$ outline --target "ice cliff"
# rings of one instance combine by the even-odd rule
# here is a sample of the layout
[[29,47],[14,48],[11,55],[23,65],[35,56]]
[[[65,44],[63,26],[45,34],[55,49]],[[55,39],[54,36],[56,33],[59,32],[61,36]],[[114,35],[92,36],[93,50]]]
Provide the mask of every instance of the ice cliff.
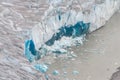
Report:
[[[118,9],[119,9],[120,5],[120,1],[118,0],[94,0],[90,1],[86,0],[87,1],[77,0],[72,0],[68,1],[56,0],[54,3],[54,0],[51,0],[47,2],[51,4],[50,5],[49,7],[45,12],[41,19],[41,22],[40,22],[35,26],[31,29],[30,33],[30,37],[29,39],[25,41],[25,55],[28,60],[33,63],[35,69],[43,73],[46,73],[48,69],[48,63],[38,61],[40,58],[41,60],[43,56],[44,57],[49,54],[53,54],[58,55],[68,53],[67,48],[74,45],[74,46],[82,44],[85,38],[86,34],[90,33],[103,26]],[[65,6],[64,4],[65,2]]]
[[[31,36],[30,40],[27,40],[25,44],[25,54],[29,60],[34,57],[33,61],[34,59],[35,61],[35,56],[39,55],[39,57],[46,54],[47,52],[54,53],[59,53],[57,54],[63,53],[67,53],[66,48],[70,46],[75,45],[81,44],[86,34],[91,32],[99,28],[105,24],[110,18],[118,9],[120,5],[120,1],[118,0],[99,0],[85,1],[75,0],[67,1],[66,4],[67,6],[62,5],[65,3],[65,2],[61,0],[58,0],[54,2],[54,0],[51,0],[50,3],[50,7],[46,11],[44,16],[43,17],[41,22],[34,27],[31,31]],[[77,5],[76,6],[76,7],[73,6]],[[65,11],[63,10],[66,9]],[[42,51],[45,50],[47,51]],[[78,7],[78,11],[77,9]],[[33,56],[30,56],[31,55]]]

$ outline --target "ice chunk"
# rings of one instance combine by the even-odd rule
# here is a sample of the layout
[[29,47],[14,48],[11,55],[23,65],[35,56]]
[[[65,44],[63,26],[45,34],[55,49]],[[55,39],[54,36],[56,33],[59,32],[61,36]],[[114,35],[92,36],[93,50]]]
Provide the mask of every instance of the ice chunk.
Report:
[[75,75],[79,74],[79,71],[73,71],[72,73]]
[[46,80],[49,80],[49,76],[46,74],[45,76]]
[[34,43],[32,40],[26,40],[25,43],[25,57],[31,62],[40,58],[39,52],[37,51],[36,51]]
[[48,68],[45,64],[36,64],[34,67],[35,69],[43,73],[47,72]]
[[53,75],[59,75],[59,72],[56,70],[54,70],[53,73]]

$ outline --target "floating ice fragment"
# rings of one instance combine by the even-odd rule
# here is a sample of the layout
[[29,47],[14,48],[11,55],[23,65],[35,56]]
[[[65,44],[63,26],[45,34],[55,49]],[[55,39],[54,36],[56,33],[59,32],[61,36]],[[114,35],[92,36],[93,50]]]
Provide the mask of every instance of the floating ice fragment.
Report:
[[64,74],[64,76],[68,73],[66,72],[62,73]]
[[59,73],[56,69],[54,72],[53,70],[53,75],[59,75]]
[[22,70],[23,69],[28,72],[30,73],[34,73],[34,71],[28,66],[22,66]]
[[34,67],[35,69],[43,73],[47,72],[48,68],[47,65],[43,64],[36,64]]
[[72,73],[75,75],[79,74],[79,71],[73,71]]
[[45,79],[48,80],[49,80],[49,76],[46,74],[45,75]]

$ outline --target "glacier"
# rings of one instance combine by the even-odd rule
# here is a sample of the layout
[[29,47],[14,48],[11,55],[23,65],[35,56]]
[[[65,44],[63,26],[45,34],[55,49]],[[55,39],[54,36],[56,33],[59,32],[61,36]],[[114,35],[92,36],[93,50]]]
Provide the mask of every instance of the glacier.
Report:
[[[0,79],[7,80],[25,80],[23,79],[32,80],[39,80],[37,79],[44,80],[54,80],[52,75],[54,75],[52,73],[49,75],[50,66],[48,65],[55,62],[57,57],[60,59],[64,57],[75,58],[77,57],[71,50],[69,54],[69,48],[70,50],[71,46],[75,46],[75,47],[83,44],[85,40],[86,34],[88,34],[94,31],[105,24],[114,13],[116,12],[120,5],[119,0],[0,0],[0,50],[1,54],[0,59]],[[78,28],[82,31],[86,30],[85,31],[85,33],[81,34],[75,27],[76,23],[80,25]],[[70,33],[68,30],[67,33],[71,34],[66,36],[66,33],[64,29],[69,30],[70,28]],[[85,28],[84,24],[85,25],[89,27],[90,28]],[[63,74],[68,74],[65,70]],[[61,75],[62,71],[59,71],[60,75]],[[53,41],[49,42],[49,41],[53,39]],[[54,68],[55,70],[51,71],[59,70]],[[49,43],[47,46],[47,42]]]
[[[79,4],[79,10],[72,9],[71,7],[73,4],[74,0],[69,1],[70,2],[66,3],[67,7],[67,9],[64,13],[64,10],[63,12],[61,6],[59,6],[62,1],[63,0],[58,0],[54,2],[54,0],[53,1],[53,2],[50,2],[50,6],[42,18],[41,22],[40,22],[31,29],[29,33],[30,33],[29,37],[30,38],[25,41],[25,57],[33,64],[34,68],[42,73],[46,74],[46,73],[49,68],[46,64],[45,62],[41,62],[40,59],[44,58],[46,55],[50,54],[54,54],[55,56],[63,54],[70,53],[67,49],[72,46],[77,46],[83,44],[84,39],[85,41],[85,36],[89,33],[90,33],[96,30],[105,25],[105,24],[118,9],[119,9],[120,5],[120,1],[118,0],[104,0],[97,3],[92,2],[89,1],[82,4],[81,3],[80,5],[79,0],[76,0]],[[79,72],[74,71],[73,74],[78,74]],[[58,72],[54,72],[53,74],[58,74]],[[47,75],[46,77],[45,75],[46,79],[48,79]]]
[[[82,44],[85,36],[88,33],[90,33],[103,26],[110,18],[119,8],[120,4],[120,1],[118,0],[104,0],[100,1],[98,0],[98,3],[93,1],[89,1],[78,5],[81,7],[79,11],[74,10],[76,9],[71,9],[71,5],[73,4],[74,0],[69,1],[70,2],[66,3],[68,11],[63,12],[61,7],[59,6],[58,5],[63,1],[59,0],[57,0],[54,4],[54,0],[51,0],[50,6],[43,17],[41,22],[34,27],[32,28],[30,38],[29,40],[26,40],[25,45],[25,54],[29,61],[40,59],[40,58],[48,53],[55,53],[60,54],[67,53],[67,52],[66,48],[71,46],[74,45]],[[79,1],[79,0],[75,0],[76,1],[80,2]],[[53,15],[50,15],[51,14]],[[37,56],[37,59],[36,58]]]

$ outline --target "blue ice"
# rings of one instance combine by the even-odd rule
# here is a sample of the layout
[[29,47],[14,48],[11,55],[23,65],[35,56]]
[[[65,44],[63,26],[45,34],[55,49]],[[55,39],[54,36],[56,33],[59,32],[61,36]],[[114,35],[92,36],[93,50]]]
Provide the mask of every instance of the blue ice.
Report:
[[71,25],[67,26],[66,25],[60,28],[59,31],[60,32],[55,33],[52,37],[52,38],[48,40],[45,44],[49,46],[53,45],[56,40],[60,40],[63,36],[67,37],[71,37],[71,35],[74,39],[74,37],[78,37],[86,33],[87,33],[88,29],[89,29],[90,23],[84,23],[83,21],[79,21],[81,22],[77,22],[75,25]]
[[34,43],[32,40],[26,40],[25,43],[25,57],[31,62],[40,58],[39,52],[37,51],[36,51]]
[[36,64],[34,67],[35,69],[43,73],[47,72],[48,68],[47,65],[43,64]]
[[53,75],[58,75],[60,73],[56,70],[54,70],[53,73]]

